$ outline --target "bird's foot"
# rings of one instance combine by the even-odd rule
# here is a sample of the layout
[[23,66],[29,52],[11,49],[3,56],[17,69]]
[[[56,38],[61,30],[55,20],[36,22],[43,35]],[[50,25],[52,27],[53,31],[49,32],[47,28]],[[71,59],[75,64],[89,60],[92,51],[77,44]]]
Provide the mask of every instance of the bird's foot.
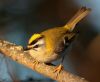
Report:
[[40,63],[36,60],[35,59],[33,66],[34,70],[35,68],[35,66]]
[[58,77],[60,73],[63,68],[63,65],[61,64],[55,68],[54,72],[57,73],[56,79]]

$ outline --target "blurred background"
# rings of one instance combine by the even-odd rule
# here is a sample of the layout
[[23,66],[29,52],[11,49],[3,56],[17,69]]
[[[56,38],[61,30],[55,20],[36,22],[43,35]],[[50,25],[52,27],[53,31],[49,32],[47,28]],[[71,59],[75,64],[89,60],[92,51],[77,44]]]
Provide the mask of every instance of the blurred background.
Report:
[[[34,32],[35,33],[40,32],[48,28],[56,27],[58,26],[62,26],[67,23],[67,22],[77,11],[80,7],[85,6],[86,6],[92,9],[92,12],[76,26],[75,30],[77,30],[79,31],[79,35],[75,41],[72,44],[69,49],[65,51],[66,57],[63,64],[64,64],[64,68],[74,74],[76,74],[85,78],[91,82],[100,82],[100,22],[99,24],[100,18],[100,10],[99,6],[100,0],[0,0],[0,39],[8,40],[9,41],[25,47],[27,44],[28,40]],[[30,69],[18,64],[19,63],[14,62],[8,58],[7,58],[1,54],[0,55],[0,82],[54,82],[54,81],[48,78],[34,72]],[[59,61],[55,63],[59,64]]]

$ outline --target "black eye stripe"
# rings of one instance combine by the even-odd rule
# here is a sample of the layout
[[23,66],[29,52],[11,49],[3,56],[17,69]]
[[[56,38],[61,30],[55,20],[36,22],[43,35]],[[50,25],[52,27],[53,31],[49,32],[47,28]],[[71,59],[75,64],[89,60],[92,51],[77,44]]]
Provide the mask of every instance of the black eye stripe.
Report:
[[33,41],[29,44],[27,45],[32,45],[36,43],[36,42],[42,38],[44,37],[42,36],[38,38]]
[[43,45],[44,44],[38,44],[33,47],[33,48],[37,48]]
[[32,48],[38,48],[39,46],[40,45],[36,45]]

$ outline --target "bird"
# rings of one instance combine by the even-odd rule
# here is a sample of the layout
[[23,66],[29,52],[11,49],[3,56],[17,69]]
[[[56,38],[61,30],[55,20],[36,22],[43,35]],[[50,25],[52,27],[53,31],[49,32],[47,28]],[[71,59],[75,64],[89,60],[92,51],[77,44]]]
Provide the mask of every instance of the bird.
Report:
[[[39,62],[48,63],[50,63],[59,59],[63,57],[62,56],[61,52],[62,52],[69,47],[72,42],[73,42],[75,38],[77,33],[73,32],[74,29],[77,23],[83,19],[83,18],[89,14],[91,10],[90,8],[82,7],[81,7],[73,17],[63,26],[59,27],[55,27],[42,31],[43,32],[33,34],[30,38],[28,42],[27,48],[29,49],[29,52],[31,56]],[[57,68],[56,71],[60,72],[62,68],[62,67],[61,63]]]

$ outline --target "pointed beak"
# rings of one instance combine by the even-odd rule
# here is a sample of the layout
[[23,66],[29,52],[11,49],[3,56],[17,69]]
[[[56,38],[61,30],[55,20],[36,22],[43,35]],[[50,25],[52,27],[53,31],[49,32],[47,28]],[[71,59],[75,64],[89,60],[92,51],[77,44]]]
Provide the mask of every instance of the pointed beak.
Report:
[[29,49],[33,48],[33,45],[28,45],[27,48]]
[[28,46],[24,48],[24,50],[28,50],[32,49],[32,46],[28,45]]

